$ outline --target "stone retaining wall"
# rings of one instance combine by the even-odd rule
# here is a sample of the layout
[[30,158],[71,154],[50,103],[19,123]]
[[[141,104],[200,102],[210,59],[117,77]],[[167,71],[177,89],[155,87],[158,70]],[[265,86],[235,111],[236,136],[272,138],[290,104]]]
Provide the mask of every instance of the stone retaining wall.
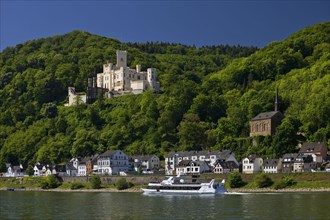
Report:
[[[114,184],[121,178],[125,178],[127,182],[130,182],[134,184],[135,185],[144,185],[149,183],[150,182],[159,182],[163,180],[164,180],[165,177],[163,176],[158,176],[152,175],[154,176],[101,176],[101,182],[105,184]],[[92,176],[86,176],[82,177],[60,177],[63,182],[63,183],[70,182],[80,182],[85,183],[90,181],[91,177]]]

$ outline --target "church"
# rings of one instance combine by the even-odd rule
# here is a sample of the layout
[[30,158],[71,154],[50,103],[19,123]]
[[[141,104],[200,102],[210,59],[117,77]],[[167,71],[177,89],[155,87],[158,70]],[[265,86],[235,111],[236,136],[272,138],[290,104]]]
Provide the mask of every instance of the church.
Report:
[[279,111],[279,104],[278,89],[276,92],[275,104],[275,108],[274,111],[260,113],[255,117],[250,120],[250,137],[261,136],[273,136],[275,133],[276,128],[280,125],[283,118],[284,118],[283,114]]

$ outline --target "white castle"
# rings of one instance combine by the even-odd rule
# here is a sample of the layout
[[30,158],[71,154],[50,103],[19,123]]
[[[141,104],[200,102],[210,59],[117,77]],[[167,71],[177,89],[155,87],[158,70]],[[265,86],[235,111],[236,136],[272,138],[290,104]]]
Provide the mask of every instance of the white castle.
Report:
[[91,103],[95,100],[99,93],[103,93],[104,97],[109,97],[118,96],[131,93],[135,94],[139,94],[146,90],[151,90],[155,92],[159,92],[160,84],[156,81],[157,73],[155,68],[148,68],[147,71],[141,71],[141,65],[136,65],[136,69],[132,69],[127,66],[127,51],[116,50],[117,58],[117,64],[108,63],[103,65],[103,72],[97,74],[97,76],[92,79],[88,80],[87,94],[80,94],[76,93],[74,87],[69,87],[68,89],[69,103],[65,106],[70,106],[76,103],[78,98],[78,103]]
[[149,89],[155,92],[159,92],[159,82],[156,81],[157,75],[155,68],[148,68],[146,72],[141,70],[141,65],[136,65],[136,69],[132,69],[127,66],[127,51],[122,51],[116,50],[117,58],[117,64],[108,63],[103,65],[103,73],[97,73],[97,87],[108,89],[110,91],[118,91],[116,92],[125,91],[129,91],[135,94],[141,93],[145,90]]

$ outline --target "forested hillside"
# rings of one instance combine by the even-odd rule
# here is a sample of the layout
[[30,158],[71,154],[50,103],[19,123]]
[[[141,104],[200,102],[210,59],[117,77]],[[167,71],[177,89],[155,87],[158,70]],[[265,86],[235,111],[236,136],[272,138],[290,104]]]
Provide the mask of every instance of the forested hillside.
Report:
[[[229,46],[213,46],[198,48],[191,46],[158,42],[152,43],[122,43],[116,40],[78,31],[74,31],[65,35],[31,41],[4,49],[0,56],[0,165],[3,169],[5,162],[31,164],[37,161],[56,163],[60,163],[74,156],[84,156],[102,152],[108,149],[121,149],[130,154],[142,154],[153,153],[163,157],[168,152],[176,150],[232,149],[239,157],[251,153],[256,153],[266,156],[275,156],[287,152],[295,151],[298,142],[323,140],[330,141],[330,22],[326,22],[309,27],[294,34],[282,42],[273,43],[259,50],[253,47]],[[77,91],[84,91],[87,84],[87,78],[102,71],[102,64],[109,60],[115,62],[116,49],[128,50],[128,61],[131,68],[140,63],[143,69],[150,67],[157,68],[161,89],[160,94],[153,94],[149,91],[139,95],[132,95],[109,99],[99,99],[94,104],[65,107],[68,86],[75,86]],[[260,112],[272,110],[277,86],[281,99],[281,110],[286,117],[274,137],[257,137],[258,147],[252,147],[249,131],[249,120]]]

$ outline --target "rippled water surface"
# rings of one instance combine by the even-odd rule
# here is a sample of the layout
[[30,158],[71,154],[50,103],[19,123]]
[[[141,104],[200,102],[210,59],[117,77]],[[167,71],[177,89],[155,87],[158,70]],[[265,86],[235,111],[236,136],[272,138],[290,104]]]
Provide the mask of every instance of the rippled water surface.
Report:
[[146,195],[139,193],[106,193],[102,192],[98,193],[84,192],[46,192],[16,191],[12,192],[6,191],[0,191],[0,219],[323,219],[330,219],[330,193],[285,193],[263,194],[259,193],[251,194],[200,195],[188,196],[190,195]]

